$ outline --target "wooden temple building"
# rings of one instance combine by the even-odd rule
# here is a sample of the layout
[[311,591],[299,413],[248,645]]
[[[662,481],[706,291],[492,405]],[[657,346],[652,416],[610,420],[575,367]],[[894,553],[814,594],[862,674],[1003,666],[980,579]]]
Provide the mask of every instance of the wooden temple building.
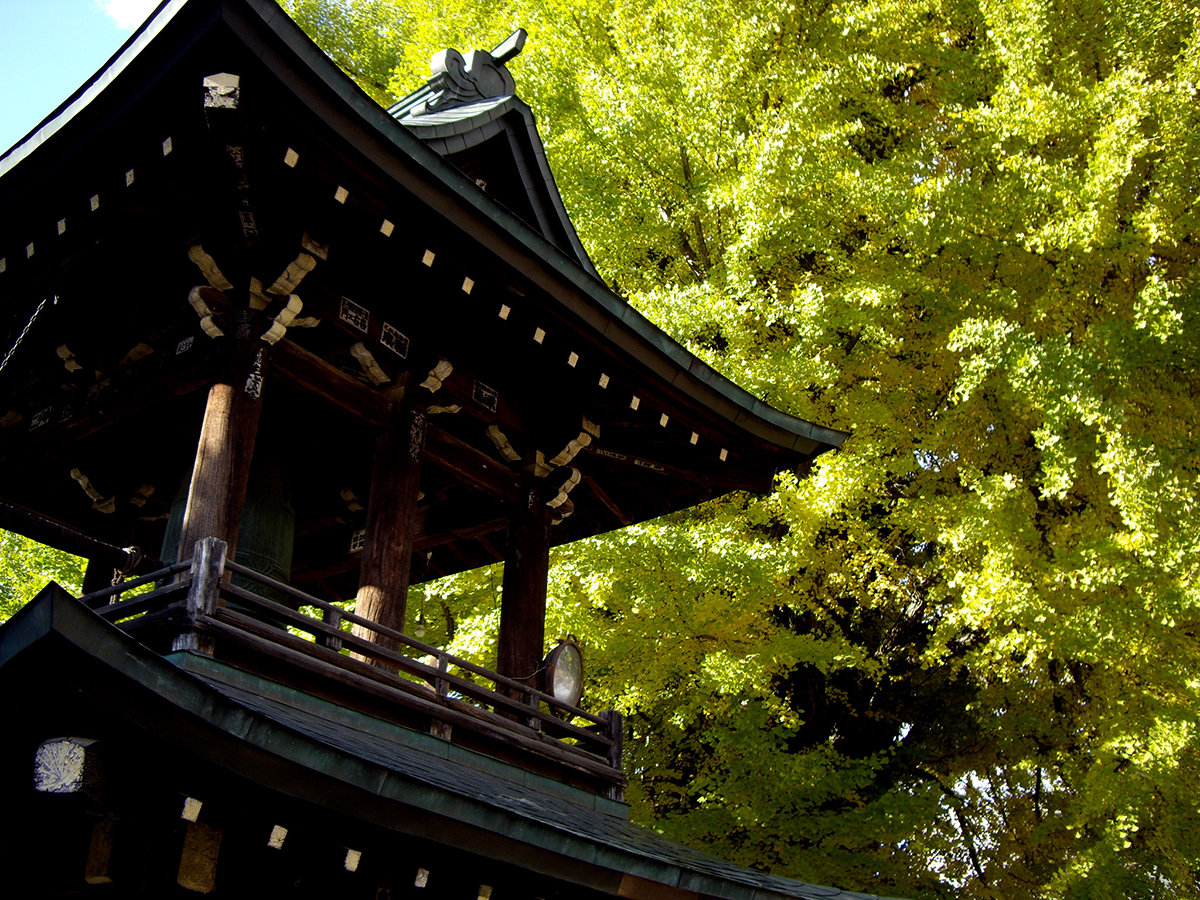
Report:
[[[733,490],[766,491],[780,469],[798,469],[845,435],[780,413],[742,391],[669,339],[601,283],[565,213],[529,108],[517,98],[505,62],[522,49],[523,31],[492,51],[438,54],[429,83],[389,111],[372,102],[269,0],[169,0],[93,78],[0,161],[0,525],[89,559],[82,598],[51,584],[0,629],[0,691],[7,715],[0,755],[0,835],[16,896],[260,896],[485,900],[624,897],[640,900],[767,900],[858,896],[745,870],[631,825],[623,798],[620,714],[585,708],[569,658],[548,676],[543,618],[550,547],[649,519]],[[497,671],[425,644],[405,626],[408,585],[504,559]]]

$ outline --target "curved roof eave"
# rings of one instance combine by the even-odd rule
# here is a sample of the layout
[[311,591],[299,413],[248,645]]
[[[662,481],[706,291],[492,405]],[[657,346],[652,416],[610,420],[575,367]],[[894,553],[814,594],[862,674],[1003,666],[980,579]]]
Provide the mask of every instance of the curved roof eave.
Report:
[[151,43],[173,18],[191,0],[163,0],[156,9],[96,73],[19,141],[0,155],[0,178],[14,168],[98,97],[103,90],[125,70],[147,45]]
[[520,272],[560,302],[565,309],[676,388],[748,434],[786,450],[810,456],[841,445],[849,433],[811,423],[768,406],[694,356],[538,232],[496,202],[398,122],[354,83],[272,0],[166,0],[95,76],[0,160],[0,178],[28,158],[83,109],[97,102],[128,66],[158,38],[185,8],[208,5],[217,15],[199,20],[203,30],[223,19],[240,39],[284,80],[302,102],[350,141],[380,170],[448,217],[480,244],[509,257]]
[[[505,766],[478,768],[422,749],[412,741],[370,739],[382,728],[395,732],[401,728],[353,711],[343,711],[336,728],[322,715],[323,701],[299,691],[290,692],[291,702],[277,700],[278,685],[254,675],[234,674],[244,685],[240,690],[212,678],[225,664],[182,653],[163,658],[101,618],[52,582],[0,629],[0,673],[19,658],[23,671],[104,672],[106,677],[89,681],[87,694],[95,701],[139,721],[153,740],[178,743],[182,727],[205,738],[192,748],[202,765],[228,770],[236,752],[238,770],[269,790],[347,814],[364,823],[511,860],[520,852],[523,865],[573,885],[631,897],[647,896],[613,889],[631,875],[662,900],[888,900],[879,896],[819,886],[742,867],[672,841],[632,824],[606,800],[591,806],[504,777]],[[405,813],[417,807],[424,812],[419,823]],[[481,852],[477,835],[495,840]]]
[[485,142],[505,128],[505,116],[510,113],[519,117],[521,124],[509,132],[522,147],[526,160],[531,158],[536,171],[528,172],[528,164],[519,164],[525,176],[533,182],[527,186],[537,191],[556,219],[568,243],[567,249],[590,276],[600,278],[567,213],[538,131],[532,109],[515,95],[509,95],[415,116],[395,112],[412,106],[403,102],[387,109],[390,114],[442,156],[452,155],[455,140],[465,150]]

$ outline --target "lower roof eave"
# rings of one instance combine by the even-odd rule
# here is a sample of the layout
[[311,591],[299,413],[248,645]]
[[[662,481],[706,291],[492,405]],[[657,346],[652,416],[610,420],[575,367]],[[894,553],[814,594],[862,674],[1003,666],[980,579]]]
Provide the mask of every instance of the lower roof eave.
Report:
[[305,731],[304,711],[293,708],[289,722],[238,702],[209,683],[138,643],[52,584],[0,629],[0,685],[4,669],[16,660],[61,672],[71,665],[106,677],[81,678],[75,687],[97,704],[167,744],[182,745],[204,763],[296,800],[309,802],[380,829],[437,842],[588,889],[633,900],[698,900],[704,896],[726,900],[866,900],[875,897],[771,876],[729,863],[667,840],[605,810],[592,808],[423,751],[365,743],[357,753],[346,743],[353,738],[321,741]]

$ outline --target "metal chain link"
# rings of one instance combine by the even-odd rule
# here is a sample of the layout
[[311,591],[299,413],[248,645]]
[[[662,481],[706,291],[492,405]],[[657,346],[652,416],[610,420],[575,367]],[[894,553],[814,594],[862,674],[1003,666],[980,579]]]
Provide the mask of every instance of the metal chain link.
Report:
[[[39,305],[27,323],[11,348],[0,362],[0,373],[5,368],[34,323],[34,322],[51,298],[47,296]],[[57,303],[58,298],[56,294],[53,298],[54,302]]]

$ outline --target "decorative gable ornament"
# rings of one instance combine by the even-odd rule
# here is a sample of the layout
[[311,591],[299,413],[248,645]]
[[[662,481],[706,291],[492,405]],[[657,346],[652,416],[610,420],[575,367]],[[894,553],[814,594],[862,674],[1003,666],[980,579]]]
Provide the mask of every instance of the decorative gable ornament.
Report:
[[515,94],[515,83],[505,64],[522,50],[528,35],[524,29],[518,29],[493,51],[473,50],[464,55],[454,48],[447,48],[435,54],[430,63],[432,75],[419,101],[405,112],[414,117],[437,111],[442,111],[496,98],[505,98]]

